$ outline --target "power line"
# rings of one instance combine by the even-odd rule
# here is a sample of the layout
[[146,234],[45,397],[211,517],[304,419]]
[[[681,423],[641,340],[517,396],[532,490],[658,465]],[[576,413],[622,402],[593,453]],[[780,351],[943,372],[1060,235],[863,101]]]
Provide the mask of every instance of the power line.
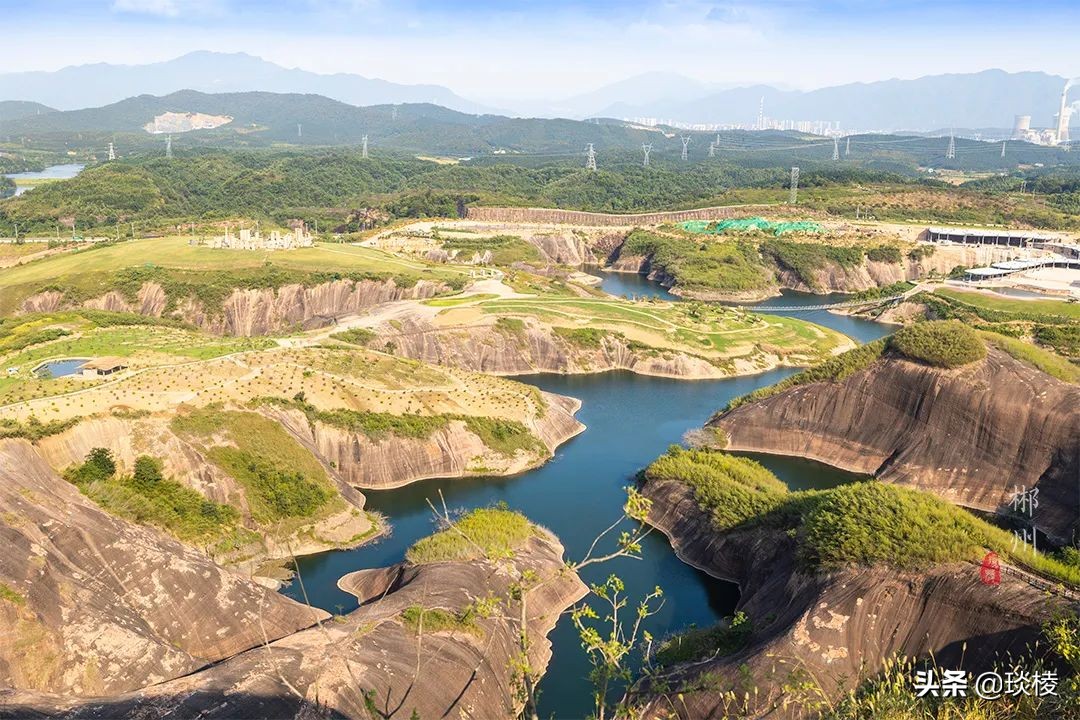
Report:
[[596,155],[593,143],[588,143],[586,153],[587,153],[586,168],[591,171],[596,171],[597,167],[596,162]]
[[799,167],[793,166],[791,170],[790,189],[789,204],[793,205],[797,204],[797,199],[799,175]]
[[643,167],[649,167],[649,155],[651,151],[653,146],[650,144],[643,144],[642,149],[644,154]]
[[682,149],[681,158],[684,161],[688,160],[688,143],[690,142],[691,136],[681,136],[682,145]]

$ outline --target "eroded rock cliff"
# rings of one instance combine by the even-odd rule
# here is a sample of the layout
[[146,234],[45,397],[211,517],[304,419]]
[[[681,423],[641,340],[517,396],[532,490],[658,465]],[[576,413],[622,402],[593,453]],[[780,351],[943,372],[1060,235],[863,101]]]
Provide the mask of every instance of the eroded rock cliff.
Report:
[[[541,673],[551,656],[547,637],[562,611],[584,595],[586,589],[576,575],[566,569],[558,540],[541,529],[507,561],[479,560],[398,566],[354,573],[341,579],[340,587],[359,596],[361,607],[340,619],[289,636],[188,676],[116,697],[83,702],[59,696],[23,692],[10,695],[0,710],[0,717],[131,718],[199,717],[208,718],[370,718],[448,717],[515,718],[520,705],[515,667],[520,653],[521,617],[529,640],[528,666]],[[419,610],[475,618],[457,627],[420,630]],[[477,599],[502,598],[498,611],[489,614],[475,612]],[[524,612],[510,588],[528,576]]]
[[1006,509],[1020,486],[1039,488],[1039,504],[1033,520],[1040,529],[1061,538],[1069,538],[1080,517],[1080,500],[1076,491],[1080,468],[1080,388],[1054,378],[991,347],[985,360],[952,370],[937,369],[889,354],[840,382],[821,382],[802,385],[720,415],[710,423],[728,435],[728,449],[800,456],[932,492],[951,502],[986,511]]
[[194,297],[169,297],[160,284],[149,282],[142,285],[135,299],[129,299],[116,290],[81,303],[70,303],[61,292],[49,290],[28,297],[21,305],[22,312],[49,312],[73,305],[119,312],[129,312],[158,317],[166,315],[183,320],[212,333],[239,336],[256,336],[297,329],[311,329],[330,325],[336,317],[357,312],[382,303],[398,300],[429,298],[450,289],[442,285],[422,280],[410,287],[400,287],[392,280],[359,280],[342,279],[308,287],[297,284],[285,285],[279,288],[235,289],[224,300],[220,310],[210,309]]
[[[594,346],[584,346],[560,337],[549,327],[530,321],[519,330],[501,330],[495,322],[479,323],[466,328],[439,327],[419,318],[404,318],[394,327],[381,327],[378,338],[369,346],[430,363],[500,375],[511,375],[547,372],[570,374],[601,372],[611,370],[628,370],[639,374],[690,379],[728,377],[735,368],[720,367],[704,358],[677,351],[641,347],[611,333]],[[775,366],[780,358],[761,356],[752,370],[762,371]],[[745,373],[750,368],[740,366]]]
[[120,693],[175,678],[269,641],[288,635],[326,618],[328,614],[296,603],[213,563],[209,558],[156,531],[115,518],[97,507],[72,485],[58,476],[27,441],[0,439],[0,539],[5,547],[0,559],[0,663],[0,687],[57,693],[70,698]]
[[523,418],[523,425],[542,442],[544,452],[521,450],[510,454],[492,449],[461,420],[455,420],[425,437],[410,437],[391,434],[378,437],[311,420],[299,411],[268,408],[263,409],[306,446],[326,465],[334,469],[344,481],[355,487],[367,489],[385,489],[399,487],[421,479],[440,477],[460,477],[470,475],[509,475],[525,471],[546,461],[559,445],[585,429],[574,417],[580,406],[580,401],[542,391],[540,395],[546,407],[542,414]]
[[674,668],[663,685],[642,684],[638,701],[645,717],[693,719],[722,716],[736,704],[742,717],[805,717],[826,701],[876,675],[886,661],[898,655],[913,657],[934,653],[938,666],[980,672],[1009,653],[1020,657],[1039,639],[1041,624],[1068,606],[1068,601],[1031,585],[1025,576],[1006,571],[999,586],[981,583],[978,563],[953,562],[918,573],[881,567],[856,567],[825,572],[807,570],[796,563],[796,539],[765,524],[717,532],[710,512],[701,509],[689,486],[673,480],[647,480],[642,490],[653,502],[648,521],[666,534],[680,558],[714,576],[739,582],[741,593],[738,609],[750,616],[754,629],[747,646],[733,654]]

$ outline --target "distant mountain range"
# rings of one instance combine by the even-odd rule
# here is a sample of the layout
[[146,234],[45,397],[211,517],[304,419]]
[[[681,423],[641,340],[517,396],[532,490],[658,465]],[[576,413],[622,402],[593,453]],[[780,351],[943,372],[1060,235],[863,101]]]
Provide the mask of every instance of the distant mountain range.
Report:
[[1016,115],[1031,115],[1034,126],[1050,127],[1066,78],[1039,72],[1008,73],[1000,70],[988,70],[978,73],[929,76],[917,79],[847,84],[810,91],[784,91],[768,86],[741,87],[698,96],[671,98],[646,103],[616,102],[603,109],[602,114],[612,117],[654,117],[687,122],[752,124],[755,120],[763,98],[765,116],[783,120],[814,120],[839,121],[843,129],[896,131],[901,130],[926,131],[951,128],[1010,128]]
[[430,103],[470,113],[485,112],[491,110],[460,97],[445,87],[434,85],[404,85],[353,74],[320,74],[297,69],[289,69],[247,54],[198,51],[168,61],[142,65],[113,65],[103,63],[68,67],[53,72],[35,71],[0,74],[0,100],[33,101],[64,110],[103,106],[140,94],[163,95],[187,89],[211,93],[258,91],[285,93],[315,93],[354,105],[371,105],[401,103]]
[[354,106],[417,103],[437,105],[464,113],[514,115],[519,117],[618,118],[648,117],[685,123],[753,124],[763,97],[765,116],[782,120],[819,120],[839,122],[842,129],[930,131],[953,128],[1010,128],[1015,114],[1031,115],[1035,126],[1050,126],[1066,78],[1039,72],[1010,73],[1000,70],[842,85],[804,92],[765,85],[735,87],[699,81],[676,73],[651,72],[607,85],[589,92],[558,100],[506,100],[507,110],[497,110],[462,97],[439,85],[406,85],[350,74],[322,74],[286,68],[247,54],[199,51],[165,62],[131,66],[100,64],[68,67],[54,72],[35,71],[0,74],[0,100],[28,101],[63,110],[104,106],[138,95],[166,96],[181,90],[228,94],[253,91],[316,94]]
[[676,145],[678,140],[655,131],[631,128],[622,123],[598,123],[561,119],[512,118],[498,115],[473,115],[426,103],[363,106],[359,107],[315,94],[287,94],[264,92],[226,93],[211,94],[186,90],[162,96],[141,95],[97,108],[37,113],[32,104],[0,103],[0,113],[9,105],[23,115],[0,124],[0,137],[24,137],[40,147],[76,147],[102,149],[114,141],[122,154],[162,150],[165,138],[148,132],[144,126],[165,113],[204,115],[229,119],[218,127],[181,132],[171,128],[174,148],[209,147],[263,147],[275,144],[312,145],[359,145],[367,135],[372,149],[455,156],[543,153],[544,159],[582,153],[586,143],[593,143],[597,149],[637,147],[644,141]]

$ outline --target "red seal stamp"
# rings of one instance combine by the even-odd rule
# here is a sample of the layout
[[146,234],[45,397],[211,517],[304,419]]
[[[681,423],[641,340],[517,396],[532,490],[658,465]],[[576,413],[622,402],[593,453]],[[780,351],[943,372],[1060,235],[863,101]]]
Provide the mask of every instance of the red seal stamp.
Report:
[[996,586],[1000,584],[1001,580],[1001,569],[998,557],[995,552],[989,552],[983,559],[980,568],[980,579],[982,583],[992,586]]

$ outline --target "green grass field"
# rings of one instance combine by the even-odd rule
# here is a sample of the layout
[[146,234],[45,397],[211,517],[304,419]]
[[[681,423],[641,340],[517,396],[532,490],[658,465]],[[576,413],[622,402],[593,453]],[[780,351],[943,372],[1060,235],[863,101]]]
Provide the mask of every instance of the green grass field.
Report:
[[1000,312],[1037,315],[1050,315],[1080,320],[1080,304],[1054,300],[1030,300],[991,295],[987,293],[941,288],[933,290],[935,294],[973,307]]
[[[187,329],[149,324],[131,325],[98,326],[78,313],[62,312],[27,316],[17,324],[9,320],[0,334],[0,363],[5,371],[0,377],[0,405],[34,398],[59,394],[89,386],[95,382],[69,378],[37,379],[31,372],[37,365],[47,360],[103,356],[131,357],[133,366],[148,366],[209,359],[237,352],[273,347],[273,341],[263,338],[221,337]],[[30,342],[45,335],[48,330],[58,328],[68,333],[55,339],[20,347],[23,342]],[[7,368],[15,368],[15,374],[7,374]]]
[[393,276],[413,281],[421,279],[446,282],[460,287],[466,271],[403,259],[376,249],[337,244],[320,243],[313,247],[284,251],[256,251],[215,249],[203,246],[191,246],[186,237],[166,237],[95,246],[55,255],[6,270],[0,276],[0,315],[10,315],[26,297],[45,287],[56,286],[70,287],[91,294],[108,291],[113,274],[125,269],[152,267],[196,273],[216,271],[249,272],[263,270],[269,265],[286,270],[316,273],[358,273]]
[[642,333],[667,346],[705,355],[722,355],[741,352],[749,345],[765,347],[779,354],[795,353],[824,356],[846,342],[846,338],[835,331],[792,318],[760,315],[718,306],[693,303],[666,303],[632,302],[616,299],[543,297],[524,299],[499,299],[480,303],[477,307],[486,313],[507,317],[530,317],[559,326],[602,327],[629,334]]

